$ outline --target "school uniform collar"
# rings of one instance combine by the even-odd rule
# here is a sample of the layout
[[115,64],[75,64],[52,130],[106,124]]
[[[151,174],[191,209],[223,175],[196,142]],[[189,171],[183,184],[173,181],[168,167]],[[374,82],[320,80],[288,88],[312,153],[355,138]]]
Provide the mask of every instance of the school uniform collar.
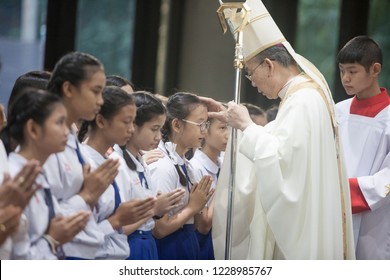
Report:
[[88,155],[92,161],[99,165],[103,164],[106,160],[106,158],[100,154],[100,153],[90,146],[86,144],[79,144],[81,145],[88,151]]
[[76,150],[77,148],[76,141],[78,141],[76,134],[71,130],[70,131],[69,135],[68,133],[67,142],[67,146],[68,146],[73,149]]
[[[220,167],[220,163],[219,161],[219,165],[215,164],[204,152],[198,149],[198,150],[195,151],[194,158],[196,158],[201,161],[204,165],[205,168],[211,173],[216,175],[217,174]],[[219,158],[218,161],[220,160]]]
[[160,141],[159,146],[158,146],[160,150],[162,150],[171,160],[174,164],[182,165],[186,163],[187,165],[188,163],[188,161],[184,158],[180,157],[180,156],[176,151],[176,144],[168,141],[169,142],[166,142]]
[[158,145],[158,149],[159,149],[165,154],[167,154],[167,152],[165,148],[165,144],[161,139]]
[[27,159],[22,156],[19,154],[15,152],[11,152],[9,155],[9,159],[12,159],[13,161],[13,162],[17,163],[18,166],[22,166],[26,164],[27,163]]
[[120,147],[120,146],[116,144],[113,146],[113,150],[118,153],[122,158],[123,156],[123,151]]
[[137,157],[134,157],[132,153],[130,153],[127,149],[126,151],[129,155],[135,164],[136,166],[136,171],[139,172],[144,172],[145,170],[145,164],[141,155],[139,154],[138,153]]
[[[22,167],[21,168],[26,164],[27,164],[28,160],[19,154],[15,152],[11,152],[9,155],[9,159],[18,167]],[[47,178],[45,174],[45,169],[41,169],[43,170],[38,175],[35,181],[35,183],[40,185],[41,187],[45,188],[49,188],[49,185],[45,178]]]
[[[138,153],[137,157],[134,157],[126,148],[126,151],[129,155],[135,164],[136,166],[136,171],[139,172],[144,172],[145,170],[146,163],[144,161],[140,153],[139,155]],[[123,152],[122,148],[118,145],[116,143],[113,148],[115,152],[117,152],[123,159]]]

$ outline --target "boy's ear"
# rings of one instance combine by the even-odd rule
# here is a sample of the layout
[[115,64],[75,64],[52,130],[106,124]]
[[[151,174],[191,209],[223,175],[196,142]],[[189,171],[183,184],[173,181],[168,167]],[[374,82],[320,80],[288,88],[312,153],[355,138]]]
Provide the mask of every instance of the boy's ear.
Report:
[[372,65],[372,69],[374,76],[379,76],[379,75],[381,71],[382,65],[379,63],[375,63]]

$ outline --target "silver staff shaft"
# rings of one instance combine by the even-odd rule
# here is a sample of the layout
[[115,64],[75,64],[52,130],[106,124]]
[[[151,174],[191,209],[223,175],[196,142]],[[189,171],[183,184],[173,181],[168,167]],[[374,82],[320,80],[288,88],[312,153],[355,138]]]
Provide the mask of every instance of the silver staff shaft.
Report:
[[[251,9],[244,2],[234,2],[224,3],[220,0],[220,6],[217,11],[220,23],[224,33],[228,30],[228,26],[234,37],[236,42],[235,49],[234,68],[236,69],[235,86],[235,95],[234,100],[238,105],[240,101],[241,82],[243,65],[243,31],[248,22]],[[231,134],[231,155],[228,194],[227,217],[226,229],[225,252],[225,259],[230,260],[231,256],[233,229],[234,198],[236,178],[237,146],[237,130],[233,128]]]
[[[232,128],[231,135],[231,161],[229,177],[228,197],[227,214],[226,232],[225,251],[225,260],[231,260],[231,254],[233,230],[232,224],[234,209],[234,197],[236,178],[237,147],[237,129]],[[236,70],[235,74],[235,95],[234,99],[235,103],[240,104],[241,84],[243,63],[242,48],[242,32],[238,32],[236,45],[235,49],[235,53],[234,66]]]

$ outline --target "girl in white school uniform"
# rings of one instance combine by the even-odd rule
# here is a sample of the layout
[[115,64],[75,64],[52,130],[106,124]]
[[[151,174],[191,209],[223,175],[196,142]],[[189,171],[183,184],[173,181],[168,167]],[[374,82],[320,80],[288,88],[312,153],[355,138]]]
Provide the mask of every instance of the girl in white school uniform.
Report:
[[[38,89],[29,88],[24,91],[15,102],[9,117],[9,121],[6,127],[2,132],[2,138],[11,139],[20,146],[18,151],[9,154],[9,165],[11,177],[17,174],[29,160],[36,159],[42,166],[51,154],[63,151],[66,145],[66,141],[69,131],[66,125],[66,110],[59,97]],[[24,211],[27,221],[27,229],[28,235],[15,245],[13,258],[24,259],[55,259],[65,257],[62,250],[62,245],[72,239],[81,230],[85,227],[90,215],[89,211],[82,211],[67,217],[63,217],[57,202],[51,193],[46,174],[43,170],[35,179],[35,184],[41,187],[30,201]]]
[[104,234],[97,224],[96,209],[95,205],[100,197],[113,181],[118,172],[119,162],[112,160],[108,160],[91,173],[90,166],[86,161],[84,148],[78,141],[75,134],[71,129],[72,124],[81,120],[93,120],[103,104],[102,93],[105,83],[105,77],[103,65],[94,57],[84,53],[75,52],[65,55],[56,64],[48,84],[48,88],[52,94],[61,96],[68,114],[67,126],[70,130],[64,152],[50,156],[44,166],[53,194],[59,202],[63,210],[70,213],[81,210],[94,211],[85,228],[70,242],[62,246],[68,259],[94,259],[98,250],[104,243]]
[[[122,146],[118,143],[114,148],[114,153],[110,156],[115,157],[120,157],[124,160],[126,169],[130,177],[130,183],[127,189],[131,190],[131,198],[136,199],[142,199],[145,197],[157,197],[156,201],[156,205],[154,210],[155,214],[154,218],[157,218],[177,206],[177,205],[184,195],[184,189],[178,189],[166,194],[158,195],[155,187],[150,180],[149,170],[142,157],[141,151],[148,151],[154,148],[158,144],[161,139],[161,129],[164,124],[166,117],[166,110],[163,104],[151,94],[147,92],[135,92],[132,96],[134,97],[137,108],[136,117],[134,121],[135,131],[126,145]],[[124,231],[128,236],[128,242],[130,249],[130,255],[129,259],[136,260],[154,260],[158,259],[158,254],[155,240],[151,234],[155,224],[154,219],[151,217],[129,226],[125,227]]]
[[[193,157],[190,161],[190,169],[194,177],[195,182],[199,181],[203,176],[207,175],[211,176],[213,182],[210,188],[215,189],[223,158],[220,153],[225,151],[227,145],[229,133],[228,132],[227,124],[215,119],[209,119],[210,123],[210,126],[200,149],[196,150]],[[203,210],[201,215],[196,216],[195,224],[196,226],[196,232],[200,247],[200,259],[214,259],[214,252],[212,242],[211,231],[213,211],[212,197]]]
[[36,177],[41,170],[40,166],[36,160],[29,161],[20,171],[17,175],[11,178],[9,174],[8,162],[8,158],[2,141],[0,140],[0,196],[0,260],[8,260],[15,256],[15,252],[20,251],[16,244],[27,237],[27,221],[23,211],[31,198],[39,188],[34,183]]
[[159,148],[164,154],[165,157],[150,165],[152,183],[156,185],[158,190],[164,193],[169,192],[177,188],[183,188],[186,192],[181,206],[174,209],[157,221],[153,232],[156,239],[160,259],[199,259],[199,246],[194,229],[194,216],[198,214],[204,207],[206,203],[213,193],[210,189],[211,184],[211,180],[209,176],[203,177],[197,185],[192,186],[191,176],[188,172],[188,163],[185,157],[185,152],[190,148],[199,147],[205,135],[209,123],[207,122],[208,116],[207,108],[199,99],[196,95],[188,93],[177,93],[170,97],[167,103],[167,118],[163,128],[163,140],[159,143]]
[[[96,214],[97,218],[97,222],[99,226],[105,234],[105,242],[99,249],[96,255],[96,259],[126,259],[129,255],[130,251],[127,242],[127,237],[124,233],[123,227],[129,224],[135,223],[146,218],[151,218],[154,214],[154,199],[151,197],[145,200],[139,201],[127,201],[129,190],[130,179],[125,172],[119,172],[112,184],[102,195],[99,199],[96,206],[98,210]],[[82,140],[85,132],[89,131],[88,139],[84,145],[87,153],[86,155],[92,162],[92,170],[103,164],[107,160],[106,151],[115,144],[124,145],[130,138],[134,131],[133,121],[135,117],[136,111],[133,98],[123,90],[118,87],[114,86],[112,87],[106,87],[103,92],[103,96],[104,104],[94,120],[90,122],[84,121],[80,129],[78,137]]]

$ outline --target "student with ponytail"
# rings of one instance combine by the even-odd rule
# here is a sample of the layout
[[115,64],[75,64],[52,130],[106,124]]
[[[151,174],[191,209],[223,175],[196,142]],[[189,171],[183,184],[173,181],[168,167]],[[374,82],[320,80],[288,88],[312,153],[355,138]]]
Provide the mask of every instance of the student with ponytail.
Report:
[[[141,151],[148,151],[155,147],[161,139],[161,130],[166,118],[166,110],[162,103],[150,93],[146,92],[135,92],[133,95],[137,109],[136,117],[134,121],[135,130],[127,144],[122,146],[118,143],[114,148],[114,153],[110,156],[115,157],[120,157],[130,177],[131,199],[143,199],[146,197],[156,197],[156,205],[154,209],[155,214],[154,218],[158,218],[177,206],[184,195],[184,189],[177,189],[171,192],[164,194],[158,194],[155,185],[151,183],[149,170],[141,155]],[[156,243],[152,235],[152,231],[154,227],[155,223],[153,218],[149,217],[138,222],[138,223],[124,227],[124,231],[128,236],[128,241],[130,248],[130,255],[129,259],[137,260],[154,259],[158,259]]]
[[157,221],[153,232],[156,239],[160,259],[199,259],[199,245],[194,230],[194,216],[200,213],[200,212],[214,192],[210,191],[211,181],[210,177],[206,176],[201,179],[198,184],[192,185],[193,181],[191,174],[188,171],[188,163],[185,157],[186,151],[190,148],[196,148],[200,146],[209,125],[207,108],[199,99],[196,95],[188,93],[177,93],[170,97],[167,103],[167,117],[163,129],[163,140],[159,143],[159,148],[164,154],[165,157],[150,165],[152,183],[163,193],[169,192],[178,188],[185,190],[185,194],[182,200],[182,205],[172,210],[166,215]]
[[71,125],[80,120],[93,120],[103,104],[102,92],[105,85],[105,75],[103,66],[99,60],[88,54],[77,52],[73,52],[62,57],[55,66],[48,84],[48,88],[51,93],[61,97],[68,114],[67,126],[70,130],[64,152],[53,155],[49,158],[44,166],[54,195],[60,203],[63,209],[71,213],[82,210],[93,211],[92,215],[83,231],[78,234],[73,240],[63,246],[68,259],[94,259],[98,250],[104,243],[104,234],[97,224],[97,210],[96,205],[99,198],[112,183],[118,172],[119,163],[114,160],[108,160],[92,172],[86,158],[84,149],[77,140],[75,132],[71,130]]
[[[39,165],[43,165],[51,154],[63,151],[66,145],[66,141],[69,130],[66,125],[66,110],[60,98],[45,91],[32,88],[26,88],[15,101],[6,128],[2,131],[1,136],[5,143],[9,143],[11,138],[18,146],[18,151],[9,153],[9,170],[12,177],[22,170],[28,161],[37,160]],[[29,234],[14,244],[12,258],[21,259],[55,259],[65,257],[62,245],[73,239],[75,235],[85,227],[90,215],[90,211],[81,211],[66,217],[62,216],[58,203],[51,193],[51,187],[48,182],[45,170],[39,173],[34,182],[34,186],[40,186],[33,199],[32,198],[24,211],[27,223],[19,226],[25,226]],[[20,183],[25,180],[19,179]]]
[[[97,221],[100,228],[105,234],[105,242],[97,252],[96,259],[126,259],[129,255],[129,247],[127,241],[127,236],[123,234],[125,226],[142,220],[151,218],[154,214],[153,210],[155,202],[153,197],[144,198],[136,200],[130,200],[130,186],[131,181],[127,174],[127,172],[120,168],[119,173],[108,189],[103,194],[99,199],[96,206],[100,210],[97,214]],[[84,146],[87,153],[86,155],[92,162],[92,169],[95,169],[102,165],[107,160],[106,151],[115,144],[125,145],[132,135],[134,131],[134,127],[133,123],[136,112],[133,97],[120,88],[115,86],[110,86],[103,89],[103,97],[104,103],[94,121],[84,121],[79,132],[79,137],[83,137],[82,132],[88,130],[89,136]]]

